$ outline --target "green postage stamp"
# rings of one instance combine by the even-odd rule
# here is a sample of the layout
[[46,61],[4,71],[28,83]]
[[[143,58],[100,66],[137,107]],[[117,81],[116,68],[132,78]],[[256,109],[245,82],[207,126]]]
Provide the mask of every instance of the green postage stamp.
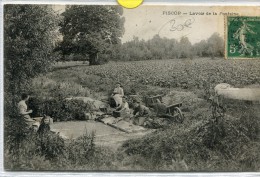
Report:
[[226,20],[226,41],[225,39],[226,44],[225,53],[226,55],[226,59],[260,59],[260,16],[228,16]]

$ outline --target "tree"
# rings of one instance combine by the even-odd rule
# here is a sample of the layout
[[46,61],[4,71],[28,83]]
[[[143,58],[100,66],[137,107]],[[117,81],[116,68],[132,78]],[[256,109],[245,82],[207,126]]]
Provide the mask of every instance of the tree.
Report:
[[224,41],[220,36],[218,33],[213,33],[215,34],[212,34],[210,38],[207,40],[208,50],[207,52],[211,58],[218,57],[223,57],[224,55]]
[[63,21],[60,25],[61,27],[60,31],[63,35],[63,40],[58,48],[62,51],[63,55],[68,55],[72,53],[77,54],[81,54],[85,56],[89,56],[90,65],[100,64],[100,60],[97,54],[107,54],[111,52],[112,45],[121,43],[120,37],[123,35],[124,31],[123,25],[124,23],[124,18],[122,18],[123,10],[122,12],[122,7],[116,6],[88,6],[77,5],[73,6],[67,6],[65,12],[61,14],[64,18]]
[[149,47],[152,54],[155,60],[156,59],[163,59],[166,52],[165,51],[165,43],[164,39],[163,39],[157,34],[155,35],[154,35],[152,39],[148,41]]
[[179,44],[178,57],[179,58],[192,58],[193,56],[192,45],[189,40],[188,37],[181,37]]
[[194,47],[195,54],[200,57],[204,57],[209,55],[207,53],[208,51],[208,45],[206,41],[207,40],[202,40],[198,43],[195,43],[193,47]]
[[12,99],[20,92],[28,82],[30,78],[32,78],[48,70],[53,62],[56,60],[55,55],[53,55],[53,51],[55,43],[55,39],[57,39],[57,32],[59,20],[58,16],[50,6],[44,5],[4,5],[4,54],[5,86],[5,92],[12,94]]

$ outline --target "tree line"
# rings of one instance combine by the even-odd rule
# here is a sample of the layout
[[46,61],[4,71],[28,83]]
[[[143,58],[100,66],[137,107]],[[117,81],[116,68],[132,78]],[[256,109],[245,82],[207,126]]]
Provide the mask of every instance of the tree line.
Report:
[[128,61],[137,60],[163,59],[176,59],[185,58],[206,57],[212,57],[210,58],[219,57],[224,57],[224,42],[218,33],[213,33],[207,40],[203,40],[199,42],[192,45],[188,38],[189,37],[181,37],[180,41],[174,39],[162,38],[158,35],[156,35],[151,39],[146,41],[142,39],[141,40],[137,37],[133,37],[133,40],[120,45],[115,46],[115,48],[112,54],[112,60]]

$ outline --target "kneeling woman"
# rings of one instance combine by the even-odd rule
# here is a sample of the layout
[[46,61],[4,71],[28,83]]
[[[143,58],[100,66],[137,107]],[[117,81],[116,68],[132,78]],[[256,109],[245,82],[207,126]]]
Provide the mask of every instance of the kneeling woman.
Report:
[[124,93],[123,88],[122,88],[120,83],[118,83],[117,82],[116,87],[113,92],[112,95],[111,95],[114,100],[116,104],[115,108],[116,107],[117,107],[121,105],[122,103],[122,99],[124,95]]

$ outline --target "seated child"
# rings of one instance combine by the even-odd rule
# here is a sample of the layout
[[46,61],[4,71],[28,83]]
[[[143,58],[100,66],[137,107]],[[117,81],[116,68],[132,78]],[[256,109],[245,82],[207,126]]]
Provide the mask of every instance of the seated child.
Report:
[[44,133],[49,133],[50,131],[50,124],[49,126],[50,122],[50,117],[48,116],[44,116],[41,121],[41,123],[37,132],[38,133],[41,135],[46,134]]

